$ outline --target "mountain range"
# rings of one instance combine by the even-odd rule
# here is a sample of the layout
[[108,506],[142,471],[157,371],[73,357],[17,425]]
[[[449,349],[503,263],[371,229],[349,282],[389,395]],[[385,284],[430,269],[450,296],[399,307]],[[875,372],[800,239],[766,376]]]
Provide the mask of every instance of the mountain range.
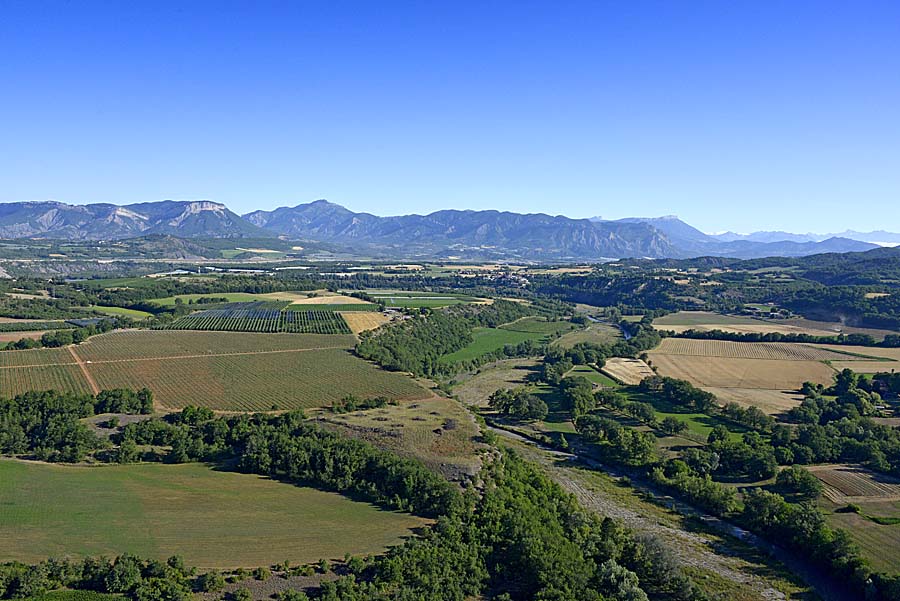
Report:
[[31,201],[0,204],[0,239],[34,238],[72,240],[114,240],[153,235],[168,235],[183,238],[263,238],[267,237],[332,243],[369,256],[570,261],[598,260],[633,257],[682,258],[701,256],[752,258],[771,256],[803,256],[817,253],[867,251],[900,236],[886,232],[871,232],[872,242],[840,236],[817,237],[766,232],[749,235],[732,234],[708,235],[675,217],[606,220],[494,211],[444,210],[425,215],[381,216],[354,212],[326,200],[239,215],[222,204],[209,201],[164,201],[123,205],[103,204],[72,205],[53,201]]

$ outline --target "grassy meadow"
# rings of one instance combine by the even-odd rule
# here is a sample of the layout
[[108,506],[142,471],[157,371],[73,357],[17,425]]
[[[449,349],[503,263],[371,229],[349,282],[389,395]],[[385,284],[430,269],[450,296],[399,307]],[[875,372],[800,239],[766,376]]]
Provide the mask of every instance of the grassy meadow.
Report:
[[115,555],[128,552],[161,559],[181,553],[188,564],[204,568],[251,567],[289,560],[297,564],[342,557],[346,553],[357,554],[378,552],[396,543],[426,521],[411,515],[387,511],[332,493],[272,481],[255,475],[216,471],[201,464],[168,465],[156,464],[92,467],[60,466],[5,460],[0,461],[0,561],[39,561],[50,556]]

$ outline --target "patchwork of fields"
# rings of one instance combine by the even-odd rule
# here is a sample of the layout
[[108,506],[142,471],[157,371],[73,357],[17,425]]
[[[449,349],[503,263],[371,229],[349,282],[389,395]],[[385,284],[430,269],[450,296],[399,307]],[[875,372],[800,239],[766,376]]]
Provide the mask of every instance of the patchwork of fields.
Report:
[[422,398],[428,394],[412,380],[402,375],[385,371],[356,357],[349,350],[356,339],[350,335],[342,336],[133,330],[113,332],[95,337],[79,346],[68,349],[48,349],[0,352],[0,394],[8,396],[34,389],[54,388],[86,392],[96,389],[149,387],[160,409],[179,409],[191,404],[219,410],[258,411],[324,406],[351,394],[361,397],[382,396],[397,400]]
[[189,565],[208,568],[268,565],[286,560],[299,564],[342,557],[347,554],[377,553],[398,542],[427,521],[407,514],[386,511],[336,494],[272,481],[259,476],[217,471],[201,464],[76,467],[0,460],[0,557],[3,561],[16,560],[34,562],[51,556],[116,555],[126,552],[161,559],[180,553]]

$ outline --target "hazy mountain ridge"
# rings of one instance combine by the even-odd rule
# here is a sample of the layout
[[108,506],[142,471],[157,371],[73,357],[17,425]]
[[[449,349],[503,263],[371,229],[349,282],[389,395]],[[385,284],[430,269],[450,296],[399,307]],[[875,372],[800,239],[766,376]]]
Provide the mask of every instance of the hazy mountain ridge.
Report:
[[267,236],[266,232],[252,225],[222,204],[209,201],[166,201],[139,203],[121,206],[107,203],[73,205],[52,201],[32,201],[0,204],[0,238],[27,238],[40,237],[79,240],[92,239],[118,239],[157,234],[169,234],[181,237],[212,237]]
[[354,212],[342,206],[322,200],[268,211],[255,211],[240,217],[222,204],[209,201],[164,201],[120,205],[104,203],[83,205],[35,201],[0,204],[0,238],[47,238],[69,240],[115,240],[156,235],[184,238],[258,238],[273,237],[331,243],[378,256],[468,257],[473,258],[578,261],[635,257],[658,258],[683,258],[701,256],[725,256],[739,258],[756,258],[768,256],[802,256],[816,253],[866,251],[876,245],[837,237],[819,240],[762,241],[709,235],[673,216],[654,218],[629,218],[617,220],[580,219],[542,214],[524,214],[491,210],[444,210],[425,215],[380,216]]

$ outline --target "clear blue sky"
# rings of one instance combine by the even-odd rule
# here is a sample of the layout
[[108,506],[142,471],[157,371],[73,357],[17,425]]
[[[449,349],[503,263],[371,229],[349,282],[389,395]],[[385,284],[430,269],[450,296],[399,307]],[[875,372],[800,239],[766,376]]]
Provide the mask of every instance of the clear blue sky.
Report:
[[378,214],[419,213],[445,208],[485,208],[611,218],[676,214],[707,231],[771,229],[826,231],[900,227],[900,2],[759,1],[423,2],[212,2],[190,1],[115,2],[0,0],[0,201],[33,199],[126,203],[172,198],[218,200],[239,212],[324,199]]

